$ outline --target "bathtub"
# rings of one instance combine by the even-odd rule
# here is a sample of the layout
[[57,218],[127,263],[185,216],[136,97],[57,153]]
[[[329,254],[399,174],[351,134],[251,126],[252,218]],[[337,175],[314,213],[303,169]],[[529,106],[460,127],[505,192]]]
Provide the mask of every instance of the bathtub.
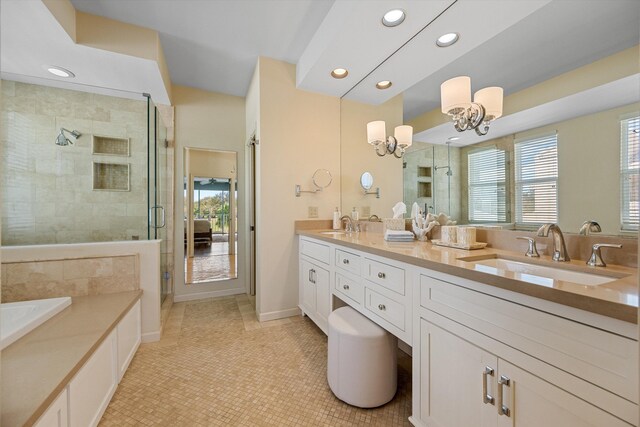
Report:
[[71,301],[71,297],[63,297],[59,298],[55,298],[35,300],[0,304],[0,349],[3,349],[31,331],[70,305]]

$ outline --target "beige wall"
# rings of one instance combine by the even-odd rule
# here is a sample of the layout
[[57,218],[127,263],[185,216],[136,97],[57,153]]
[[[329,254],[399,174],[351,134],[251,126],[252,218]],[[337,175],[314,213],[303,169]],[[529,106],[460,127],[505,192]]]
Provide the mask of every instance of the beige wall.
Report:
[[238,279],[190,285],[184,285],[184,245],[176,244],[175,265],[176,275],[175,300],[177,301],[244,292],[246,272],[243,262],[245,254],[246,225],[244,197],[245,185],[245,164],[244,160],[245,142],[245,103],[244,98],[216,93],[180,86],[173,86],[173,98],[175,110],[175,131],[176,161],[175,186],[176,208],[174,217],[175,225],[175,242],[183,242],[183,233],[184,197],[183,192],[184,166],[184,149],[187,147],[212,150],[233,151],[238,153],[238,189],[239,193],[238,220],[239,237],[238,250]]
[[[297,239],[294,232],[294,220],[308,218],[308,207],[313,206],[318,207],[319,218],[329,218],[340,201],[340,102],[338,98],[299,90],[295,88],[296,74],[294,65],[266,58],[259,58],[259,143],[258,147],[259,165],[257,193],[259,197],[257,231],[259,238],[257,245],[258,255],[256,275],[257,281],[258,305],[257,309],[260,321],[295,314],[298,310],[298,254]],[[301,197],[295,197],[294,187],[297,183],[308,189],[312,185],[311,178],[315,170],[320,168],[327,169],[333,174],[333,183],[323,191],[315,194],[303,193]]]
[[[14,245],[129,240],[136,237],[147,239],[147,100],[133,100],[3,80],[2,89],[2,143],[4,151],[1,173],[4,202],[2,206],[3,245]],[[130,191],[93,191],[92,162],[130,164]],[[130,156],[92,155],[92,134],[130,140]],[[82,136],[72,145],[61,147],[53,143],[61,127],[81,132]]]
[[[398,95],[385,103],[377,106],[346,100],[341,100],[341,144],[340,148],[341,164],[341,184],[342,214],[350,214],[355,206],[362,218],[375,213],[381,218],[388,218],[392,216],[392,208],[397,202],[402,201],[403,187],[403,160],[388,154],[382,158],[378,156],[372,146],[367,143],[366,124],[371,121],[380,120],[385,120],[387,135],[393,135],[395,127],[403,124],[403,95]],[[373,175],[373,186],[372,191],[379,186],[381,195],[379,199],[372,195],[365,195],[360,183],[360,177],[366,170]]]

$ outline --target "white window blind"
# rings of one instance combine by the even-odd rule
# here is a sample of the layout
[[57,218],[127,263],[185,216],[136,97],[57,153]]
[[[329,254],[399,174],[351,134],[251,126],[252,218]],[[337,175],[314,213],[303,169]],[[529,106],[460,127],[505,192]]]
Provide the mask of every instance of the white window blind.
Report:
[[558,214],[557,191],[558,169],[557,142],[557,134],[545,136],[515,143],[515,171],[516,209],[516,226],[536,226],[544,223],[557,222]]
[[478,222],[506,222],[507,203],[506,178],[506,151],[493,147],[468,153],[468,188],[469,210],[469,221]]
[[633,117],[621,121],[621,220],[622,230],[638,230],[640,206],[639,194],[640,146],[640,117]]

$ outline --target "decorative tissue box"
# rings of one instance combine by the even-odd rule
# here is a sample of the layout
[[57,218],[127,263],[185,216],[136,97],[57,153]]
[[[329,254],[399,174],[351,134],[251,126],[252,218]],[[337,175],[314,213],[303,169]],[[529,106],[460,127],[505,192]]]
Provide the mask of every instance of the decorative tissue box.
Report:
[[382,220],[383,224],[383,233],[384,233],[388,230],[398,230],[402,231],[405,230],[405,219],[403,218],[385,218]]

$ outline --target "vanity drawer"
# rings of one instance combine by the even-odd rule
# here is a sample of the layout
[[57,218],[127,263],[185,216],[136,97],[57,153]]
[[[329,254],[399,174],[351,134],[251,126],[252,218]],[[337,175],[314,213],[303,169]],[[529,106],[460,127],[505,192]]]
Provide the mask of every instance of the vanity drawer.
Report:
[[420,305],[467,327],[558,368],[612,392],[633,402],[638,402],[637,380],[638,376],[638,345],[637,341],[532,308],[518,304],[428,276],[420,275]]
[[405,295],[405,272],[403,269],[369,259],[365,259],[364,277],[371,281],[384,287],[401,295]]
[[405,307],[404,305],[393,300],[370,289],[369,287],[365,287],[365,306],[368,311],[383,319],[399,329],[405,332]]
[[336,272],[336,278],[334,287],[340,294],[346,296],[352,301],[362,306],[364,299],[364,286],[360,283],[356,281],[350,279]]
[[326,264],[330,264],[330,247],[326,245],[309,240],[304,239],[300,239],[300,247],[299,249],[300,253],[314,259]]
[[361,260],[360,256],[351,253],[336,249],[335,263],[336,267],[339,267],[359,276],[361,272]]

